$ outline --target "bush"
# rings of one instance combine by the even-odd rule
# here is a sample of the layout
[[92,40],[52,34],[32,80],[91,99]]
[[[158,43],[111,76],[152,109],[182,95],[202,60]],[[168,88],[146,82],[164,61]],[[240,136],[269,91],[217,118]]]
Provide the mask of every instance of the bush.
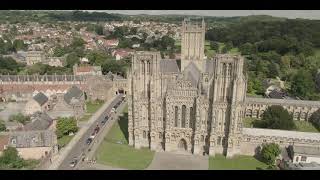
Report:
[[19,113],[15,115],[12,115],[9,117],[9,121],[15,121],[20,123],[24,125],[28,123],[29,121],[30,123],[30,118],[29,116],[25,116],[21,113]]
[[4,150],[2,156],[0,158],[0,168],[3,169],[8,169],[17,168],[19,169],[25,166],[26,164],[23,159],[19,157],[18,152],[15,147],[8,147],[8,148]]
[[77,122],[74,118],[62,118],[58,119],[56,127],[56,133],[58,138],[60,138],[64,136],[65,135],[69,135],[69,133],[74,133],[78,131]]
[[280,155],[281,151],[281,150],[278,144],[272,143],[268,143],[270,144],[264,144],[263,146],[260,154],[263,161],[264,162],[270,166],[268,167],[270,167],[274,166],[276,158],[276,157]]
[[0,132],[7,130],[6,129],[5,122],[2,120],[0,120]]

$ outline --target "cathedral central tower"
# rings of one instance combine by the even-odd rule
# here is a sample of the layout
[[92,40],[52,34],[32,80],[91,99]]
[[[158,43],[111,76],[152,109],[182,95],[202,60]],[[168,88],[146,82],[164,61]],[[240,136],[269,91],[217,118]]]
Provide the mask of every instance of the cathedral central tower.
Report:
[[203,67],[202,62],[203,64],[204,56],[205,34],[205,23],[203,19],[202,20],[201,24],[196,22],[192,22],[188,19],[186,19],[182,22],[182,26],[181,35],[182,36],[181,43],[181,71],[182,71],[187,67],[190,62],[193,62],[198,68],[201,71]]

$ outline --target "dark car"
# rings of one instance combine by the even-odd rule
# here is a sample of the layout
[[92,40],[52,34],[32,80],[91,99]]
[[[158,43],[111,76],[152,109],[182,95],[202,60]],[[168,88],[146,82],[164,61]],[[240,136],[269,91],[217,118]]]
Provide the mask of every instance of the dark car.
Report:
[[86,141],[86,144],[89,145],[91,144],[92,140],[92,138],[88,138]]
[[70,162],[70,167],[75,167],[78,162],[77,158],[76,160],[75,158],[74,160]]
[[101,121],[101,124],[104,125],[106,123],[107,119],[105,119]]

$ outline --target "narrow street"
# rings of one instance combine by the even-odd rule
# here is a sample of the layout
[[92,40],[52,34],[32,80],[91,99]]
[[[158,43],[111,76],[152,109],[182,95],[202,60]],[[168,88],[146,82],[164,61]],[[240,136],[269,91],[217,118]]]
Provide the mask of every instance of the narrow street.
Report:
[[51,165],[48,169],[54,170],[58,169],[59,170],[69,170],[76,169],[76,167],[71,167],[70,164],[75,158],[79,161],[81,160],[81,156],[88,150],[89,145],[86,144],[86,141],[94,131],[94,130],[98,124],[101,129],[102,124],[101,123],[101,122],[105,117],[108,113],[110,113],[112,108],[118,103],[121,101],[121,95],[118,95],[112,99],[108,102],[107,102],[93,115],[87,123],[88,124],[84,125],[67,146],[63,149],[55,159],[53,159],[53,163]]

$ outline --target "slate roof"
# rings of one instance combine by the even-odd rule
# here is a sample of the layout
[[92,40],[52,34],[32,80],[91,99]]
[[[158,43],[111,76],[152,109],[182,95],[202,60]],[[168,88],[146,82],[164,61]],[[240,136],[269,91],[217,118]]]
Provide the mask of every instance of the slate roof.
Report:
[[205,60],[204,66],[205,66],[204,70],[205,68],[205,73],[207,73],[212,74],[214,71],[214,61],[212,60]]
[[309,155],[318,155],[319,157],[320,153],[320,147],[315,147],[299,146],[293,146],[293,149],[294,153]]
[[200,72],[194,63],[191,62],[185,69],[183,73],[185,78],[187,78],[185,79],[191,81],[191,83],[193,87],[197,87],[201,74]]
[[64,96],[65,103],[66,101],[69,105],[71,102],[71,101],[73,98],[78,99],[82,96],[83,92],[76,86],[72,86]]
[[169,60],[163,59],[161,60],[160,61],[160,72],[163,73],[179,73],[180,71],[176,60],[172,60],[168,59]]
[[48,97],[44,94],[41,92],[38,93],[38,94],[33,97],[33,99],[37,102],[42,106],[44,104],[48,101]]
[[51,125],[53,121],[47,113],[39,112],[35,113],[31,116],[31,122],[29,123],[24,126],[24,129],[29,131],[30,130],[44,130],[48,129],[50,125]]
[[[22,148],[39,147],[52,147],[50,146],[54,145],[56,136],[55,137],[55,132],[51,130],[47,130],[45,131],[14,131],[10,136],[10,142],[9,140],[10,145],[14,146],[18,148]],[[15,140],[15,143],[13,143],[13,140]]]

